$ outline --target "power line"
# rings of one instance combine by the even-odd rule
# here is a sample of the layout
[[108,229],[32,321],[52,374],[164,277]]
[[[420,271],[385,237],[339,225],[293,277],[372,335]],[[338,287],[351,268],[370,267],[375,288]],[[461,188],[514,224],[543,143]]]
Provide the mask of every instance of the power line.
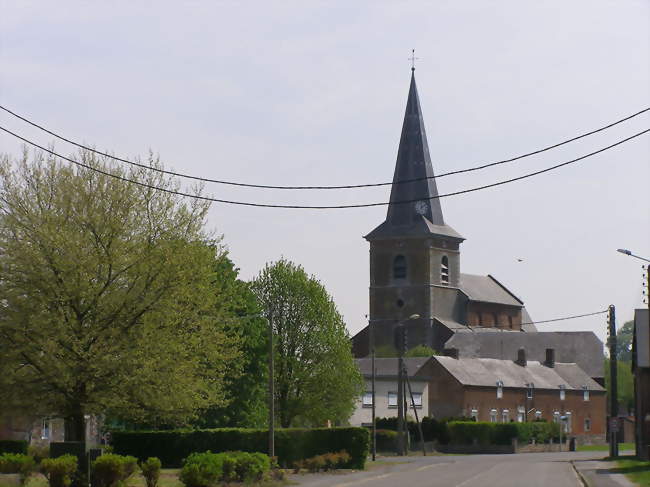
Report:
[[185,178],[208,183],[263,189],[294,190],[321,190],[354,189],[387,186],[395,184],[403,184],[470,172],[512,162],[550,150],[608,129],[649,111],[650,107],[644,109],[602,127],[552,145],[514,157],[477,166],[426,177],[407,179],[391,182],[374,183],[350,185],[316,186],[285,186],[256,184],[206,178],[157,168],[152,167],[112,155],[89,147],[62,136],[0,105],[0,109],[25,122],[61,140],[80,148],[127,164],[173,176]]
[[520,325],[534,325],[554,322],[561,321],[578,318],[593,316],[607,313],[609,310],[604,310],[591,313],[570,316],[552,319],[540,321],[524,323]]
[[219,199],[210,197],[169,190],[119,176],[68,158],[27,139],[1,126],[1,130],[29,144],[55,156],[79,166],[108,176],[148,188],[186,197],[220,203],[243,206],[273,208],[298,209],[316,209],[320,210],[360,208],[412,203],[417,201],[430,200],[469,193],[518,181],[551,171],[577,162],[627,142],[646,133],[650,132],[649,128],[610,145],[577,158],[540,170],[514,178],[472,188],[421,199],[416,199],[360,204],[323,206],[290,205],[268,204]]

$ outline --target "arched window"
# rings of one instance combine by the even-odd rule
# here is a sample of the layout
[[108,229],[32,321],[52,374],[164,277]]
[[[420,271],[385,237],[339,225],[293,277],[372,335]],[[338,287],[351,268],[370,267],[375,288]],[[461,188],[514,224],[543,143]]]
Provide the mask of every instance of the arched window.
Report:
[[450,284],[449,283],[449,267],[448,258],[447,256],[443,256],[441,260],[441,268],[440,272],[441,272],[440,278],[441,284],[446,285]]
[[407,274],[407,267],[406,258],[402,255],[398,255],[394,258],[393,267],[393,277],[396,279],[401,279],[406,278]]

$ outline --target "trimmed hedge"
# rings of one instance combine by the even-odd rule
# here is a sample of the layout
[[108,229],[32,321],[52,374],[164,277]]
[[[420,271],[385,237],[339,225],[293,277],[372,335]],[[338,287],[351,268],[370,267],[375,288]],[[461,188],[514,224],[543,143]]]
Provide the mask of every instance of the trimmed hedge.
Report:
[[554,423],[538,422],[517,423],[513,422],[509,423],[473,422],[456,421],[448,424],[451,443],[456,444],[472,444],[476,441],[479,445],[507,445],[511,444],[513,438],[517,438],[520,443],[528,444],[533,439],[539,443],[543,443],[559,437],[559,425]]
[[[192,453],[210,451],[215,452],[238,451],[268,453],[268,429],[223,428],[219,429],[185,430],[153,431],[112,431],[112,445],[116,454],[131,455],[142,461],[151,456],[158,457],[166,468],[177,468],[182,466],[183,460]],[[275,453],[280,464],[284,466],[292,466],[294,462],[322,454],[343,450],[347,451],[351,457],[346,467],[360,469],[364,468],[370,445],[370,434],[366,428],[354,427],[326,428],[303,429],[299,428],[279,429],[275,431]]]
[[386,452],[393,452],[397,450],[397,432],[392,430],[384,429],[376,429],[376,447],[377,451]]
[[28,442],[21,440],[0,440],[0,454],[6,453],[27,454],[28,452]]

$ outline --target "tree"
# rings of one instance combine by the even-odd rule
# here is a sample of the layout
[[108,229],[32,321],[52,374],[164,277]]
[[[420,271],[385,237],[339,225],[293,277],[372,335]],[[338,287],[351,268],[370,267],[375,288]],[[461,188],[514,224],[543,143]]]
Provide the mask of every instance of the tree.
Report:
[[241,366],[228,368],[224,377],[226,396],[232,398],[228,404],[211,407],[200,414],[195,424],[201,427],[266,427],[268,416],[267,393],[268,328],[250,283],[238,279],[239,270],[224,253],[218,259],[215,266],[216,278],[213,285],[217,298],[215,305],[219,311],[226,310],[233,318],[224,322],[226,333],[237,337],[240,342],[240,349],[242,353]]
[[[150,187],[178,190],[177,185],[159,173],[141,168],[124,168],[84,150],[77,157],[87,168],[65,166],[54,158],[36,152],[31,163],[26,150],[19,161],[3,155],[0,165],[0,373],[1,408],[21,408],[66,417],[66,440],[83,440],[85,414],[109,412],[119,417],[140,421],[180,424],[195,416],[199,409],[225,402],[223,377],[227,368],[239,363],[238,339],[225,333],[225,315],[216,308],[216,294],[213,289],[215,259],[223,252],[218,244],[203,228],[208,205],[198,199],[186,200]],[[97,171],[136,181],[142,186],[111,177]],[[150,155],[148,165],[160,167],[159,162]]]
[[265,267],[253,282],[253,288],[265,315],[272,322],[275,344],[275,397],[280,424],[284,427],[300,425],[323,425],[328,419],[339,423],[348,420],[363,386],[362,378],[352,356],[351,343],[344,322],[333,301],[322,284],[314,277],[309,277],[301,266],[282,259]]
[[627,321],[618,331],[616,335],[617,337],[617,357],[619,361],[631,363],[632,357],[632,345],[634,330],[634,321]]
[[[623,362],[619,360],[617,364],[617,391],[618,403],[624,406],[628,412],[634,408],[634,383],[631,368],[631,364],[628,362]],[[610,384],[610,372],[609,361],[608,357],[605,361],[605,389],[606,387],[609,402]]]
[[418,345],[415,347],[410,349],[406,352],[405,357],[430,357],[437,354],[433,348],[423,345]]

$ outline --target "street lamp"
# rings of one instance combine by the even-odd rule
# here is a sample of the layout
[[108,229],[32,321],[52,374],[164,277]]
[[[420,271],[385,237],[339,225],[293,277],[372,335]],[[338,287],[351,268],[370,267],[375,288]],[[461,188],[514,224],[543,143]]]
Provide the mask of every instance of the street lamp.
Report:
[[646,262],[650,262],[650,259],[649,259],[633,254],[630,250],[626,249],[622,249],[620,248],[616,250],[619,251],[617,252],[636,258],[642,260]]
[[[398,403],[398,455],[404,455],[405,449],[404,435],[405,429],[405,420],[406,412],[404,406],[404,354],[407,347],[406,332],[406,328],[403,322],[399,322],[396,328],[396,345],[398,349],[398,395],[397,399]],[[407,321],[419,319],[420,314],[413,314],[408,317]]]

